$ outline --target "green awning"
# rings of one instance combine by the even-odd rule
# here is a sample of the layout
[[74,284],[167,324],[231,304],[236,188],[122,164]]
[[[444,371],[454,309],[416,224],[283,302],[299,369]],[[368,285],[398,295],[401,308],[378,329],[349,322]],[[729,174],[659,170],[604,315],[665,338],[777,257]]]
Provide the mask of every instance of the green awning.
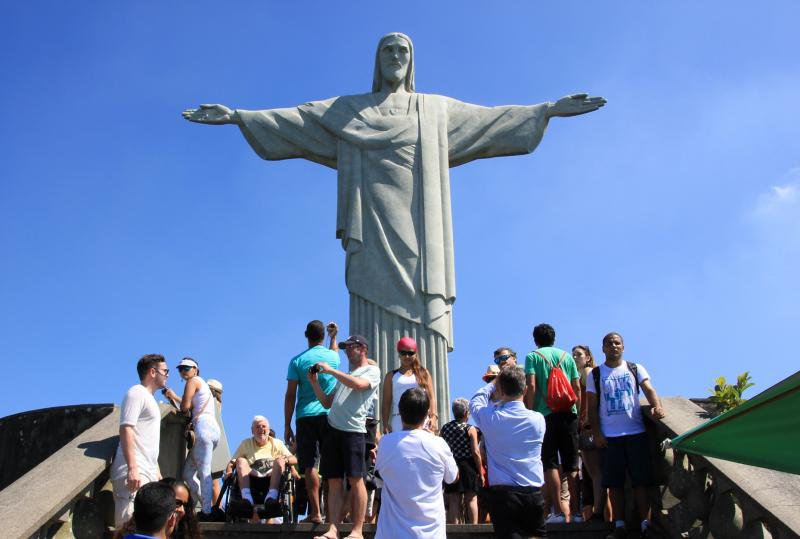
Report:
[[800,370],[786,379],[752,398],[743,404],[686,432],[671,441],[673,449],[682,452],[718,458],[800,475]]

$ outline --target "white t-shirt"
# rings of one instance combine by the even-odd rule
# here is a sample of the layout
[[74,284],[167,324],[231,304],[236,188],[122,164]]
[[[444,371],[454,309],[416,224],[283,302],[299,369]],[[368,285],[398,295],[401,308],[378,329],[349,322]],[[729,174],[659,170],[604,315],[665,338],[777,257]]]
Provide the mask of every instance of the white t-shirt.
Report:
[[359,391],[348,387],[339,381],[336,387],[333,402],[328,415],[328,423],[333,427],[341,431],[366,433],[365,425],[367,412],[370,406],[372,399],[376,396],[380,382],[380,369],[373,365],[368,365],[349,372],[351,376],[366,379],[370,385],[369,389]]
[[[136,464],[140,474],[152,481],[157,480],[161,414],[160,409],[153,394],[140,383],[128,389],[123,399],[120,412],[120,426],[127,425],[133,426]],[[128,467],[122,451],[122,445],[120,442],[112,464],[110,475],[112,480],[124,479],[127,475]]]
[[446,535],[446,522],[441,482],[452,483],[457,479],[458,469],[447,443],[441,438],[421,429],[393,432],[382,437],[379,443],[376,468],[383,480],[381,507],[375,539],[444,539]]
[[[645,432],[645,427],[640,408],[639,396],[636,392],[636,386],[631,373],[624,360],[621,365],[612,369],[604,364],[600,364],[600,377],[599,416],[602,433],[606,437],[615,437]],[[650,377],[643,365],[637,363],[639,386]],[[595,387],[593,375],[587,375],[586,392],[595,393]]]

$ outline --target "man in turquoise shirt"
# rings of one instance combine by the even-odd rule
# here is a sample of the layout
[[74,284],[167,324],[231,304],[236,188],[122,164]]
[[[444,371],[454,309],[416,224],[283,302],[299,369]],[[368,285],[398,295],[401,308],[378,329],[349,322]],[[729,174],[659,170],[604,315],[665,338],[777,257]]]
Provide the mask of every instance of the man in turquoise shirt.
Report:
[[[332,323],[328,325],[332,341],[330,349],[323,347],[325,328],[321,321],[314,320],[308,323],[305,333],[308,344],[308,349],[291,360],[288,367],[284,408],[285,416],[285,440],[288,446],[296,441],[296,452],[299,468],[304,471],[309,504],[309,513],[304,522],[322,523],[319,496],[320,478],[314,466],[326,434],[328,410],[319,402],[307,377],[307,372],[310,367],[322,361],[337,370],[339,366],[339,357],[335,347],[336,325]],[[319,374],[319,382],[325,392],[331,392],[336,384],[336,378],[327,374]],[[296,408],[297,440],[291,428],[291,419]]]
[[[538,324],[533,331],[533,336],[537,349],[526,356],[525,366],[526,380],[526,407],[539,412],[545,416],[546,428],[542,449],[542,460],[544,469],[546,498],[554,508],[548,518],[547,523],[565,522],[569,514],[565,518],[560,508],[560,500],[561,482],[559,472],[559,463],[567,478],[570,495],[570,501],[573,517],[571,521],[576,522],[580,520],[578,484],[578,425],[577,412],[580,406],[580,378],[577,367],[570,353],[555,347],[555,329],[547,324]],[[555,365],[559,366],[568,380],[578,400],[568,411],[554,412],[547,405],[548,380],[552,369]]]

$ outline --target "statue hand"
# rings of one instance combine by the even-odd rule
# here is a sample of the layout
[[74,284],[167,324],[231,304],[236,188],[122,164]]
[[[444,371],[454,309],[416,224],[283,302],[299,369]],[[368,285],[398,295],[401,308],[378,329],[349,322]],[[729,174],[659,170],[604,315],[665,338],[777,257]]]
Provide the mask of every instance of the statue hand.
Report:
[[566,117],[579,115],[595,111],[606,104],[606,100],[602,97],[588,97],[588,94],[574,94],[560,99],[549,107],[548,114],[549,117]]
[[207,124],[218,125],[234,123],[238,123],[235,111],[223,105],[217,104],[203,104],[197,109],[188,109],[182,112],[182,116],[187,120],[193,122]]

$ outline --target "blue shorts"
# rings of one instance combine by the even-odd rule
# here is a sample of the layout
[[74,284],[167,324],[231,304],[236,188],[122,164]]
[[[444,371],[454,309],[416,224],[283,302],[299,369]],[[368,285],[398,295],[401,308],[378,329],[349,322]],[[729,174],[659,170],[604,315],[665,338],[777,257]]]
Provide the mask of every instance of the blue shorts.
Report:
[[608,446],[602,450],[602,486],[608,488],[624,488],[626,471],[630,476],[632,487],[645,487],[653,485],[653,476],[649,442],[647,433],[641,433],[632,435],[606,438]]

